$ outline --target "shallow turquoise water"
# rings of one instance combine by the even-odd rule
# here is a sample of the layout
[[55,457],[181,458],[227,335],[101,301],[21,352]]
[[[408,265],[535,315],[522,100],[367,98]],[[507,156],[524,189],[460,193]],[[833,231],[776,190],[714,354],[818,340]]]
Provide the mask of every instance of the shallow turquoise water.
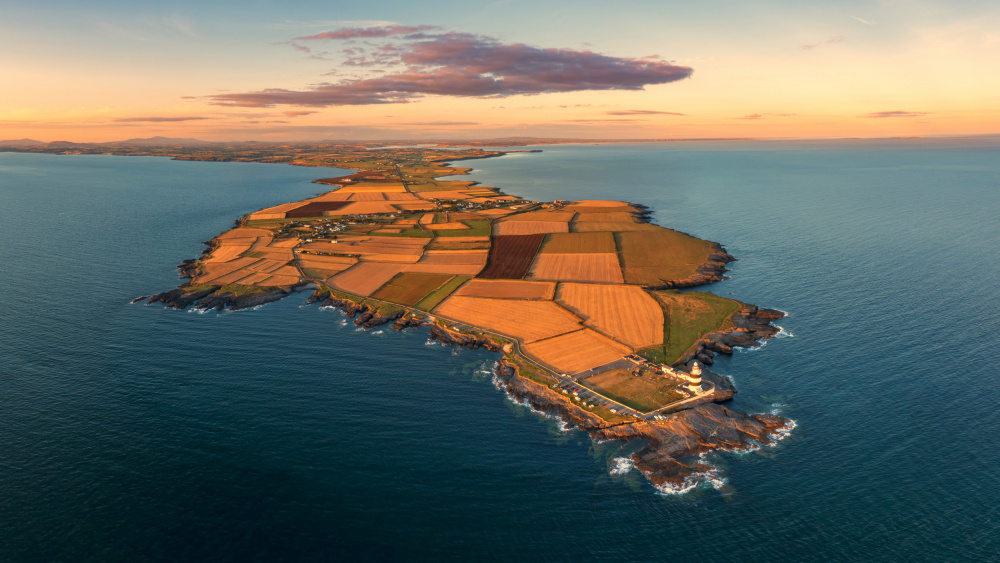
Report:
[[428,346],[424,332],[358,332],[336,311],[303,306],[304,294],[248,312],[201,315],[127,304],[132,297],[174,287],[177,264],[244,212],[317,193],[317,170],[276,165],[178,162],[152,158],[78,157],[0,153],[0,484],[0,560],[242,560],[482,558],[748,560],[985,560],[999,551],[997,374],[992,356],[1000,335],[997,318],[1000,161],[995,147],[930,144],[733,144],[543,146],[543,153],[473,161],[475,179],[531,199],[618,197],[652,206],[657,222],[723,243],[739,259],[728,279],[710,290],[791,313],[780,323],[790,335],[716,364],[741,390],[731,407],[756,412],[776,410],[799,425],[777,448],[711,457],[727,481],[720,491],[707,484],[684,496],[660,495],[634,472],[615,477],[608,472],[622,451],[617,444],[596,445],[508,402],[489,380],[491,353]]

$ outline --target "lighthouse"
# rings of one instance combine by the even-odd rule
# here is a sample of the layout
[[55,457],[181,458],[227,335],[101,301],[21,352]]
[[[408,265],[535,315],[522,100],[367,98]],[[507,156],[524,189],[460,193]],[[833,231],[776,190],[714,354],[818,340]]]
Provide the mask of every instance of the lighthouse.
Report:
[[696,360],[692,365],[689,378],[687,378],[689,383],[687,386],[688,390],[696,394],[701,392],[701,367]]

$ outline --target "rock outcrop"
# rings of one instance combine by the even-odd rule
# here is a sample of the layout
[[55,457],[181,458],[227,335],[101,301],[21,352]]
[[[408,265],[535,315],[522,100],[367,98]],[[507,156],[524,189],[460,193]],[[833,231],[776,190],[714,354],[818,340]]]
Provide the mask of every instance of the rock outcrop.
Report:
[[[591,438],[599,440],[642,441],[644,446],[631,456],[633,463],[655,486],[679,489],[687,485],[699,474],[707,472],[708,467],[700,460],[700,455],[714,450],[737,450],[775,443],[775,432],[787,427],[789,420],[767,414],[747,414],[734,411],[707,398],[703,403],[665,416],[663,420],[648,420],[638,419],[612,424],[575,404],[566,396],[538,383],[518,376],[516,367],[502,360],[495,370],[498,383],[514,400],[541,412],[561,418],[568,424],[589,434]],[[732,383],[720,390],[720,396],[713,400],[724,400],[732,397]]]

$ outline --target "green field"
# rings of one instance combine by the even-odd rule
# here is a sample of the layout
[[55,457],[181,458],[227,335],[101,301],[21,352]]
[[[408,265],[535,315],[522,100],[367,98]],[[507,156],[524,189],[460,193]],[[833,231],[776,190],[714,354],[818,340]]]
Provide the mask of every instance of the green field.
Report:
[[580,381],[581,385],[640,412],[648,412],[687,397],[675,389],[680,385],[674,381],[647,373],[641,377],[633,376],[630,370],[617,369],[603,372]]
[[415,305],[414,308],[424,311],[430,311],[439,304],[460,286],[471,278],[471,276],[456,276],[439,288],[428,295]]
[[469,229],[442,230],[436,231],[438,237],[471,236],[490,236],[492,220],[468,220],[460,222],[469,227]]
[[664,307],[665,324],[664,329],[664,344],[640,350],[639,354],[653,362],[669,364],[680,360],[694,344],[705,334],[731,326],[730,316],[744,307],[742,303],[709,293],[696,291],[681,293],[674,290],[650,292]]

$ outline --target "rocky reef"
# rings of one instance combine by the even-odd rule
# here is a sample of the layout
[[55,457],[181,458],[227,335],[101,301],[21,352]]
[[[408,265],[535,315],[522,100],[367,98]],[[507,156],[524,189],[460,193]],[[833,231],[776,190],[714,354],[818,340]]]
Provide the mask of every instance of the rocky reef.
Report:
[[759,308],[754,305],[747,305],[732,316],[733,327],[731,329],[713,332],[705,335],[698,341],[692,352],[687,355],[680,363],[689,366],[695,359],[705,365],[713,365],[716,353],[732,355],[734,347],[750,348],[759,345],[762,341],[770,338],[779,333],[781,329],[773,324],[773,321],[783,318],[785,313],[771,309]]
[[501,360],[496,370],[497,382],[515,400],[541,412],[560,418],[569,425],[586,432],[595,440],[641,441],[643,446],[630,457],[636,466],[655,486],[677,490],[685,488],[699,475],[707,472],[710,468],[701,460],[701,455],[715,450],[741,450],[775,443],[777,433],[790,425],[787,419],[767,414],[748,414],[737,412],[715,402],[732,397],[732,386],[718,397],[707,398],[701,403],[691,403],[682,410],[666,416],[661,420],[635,419],[618,423],[609,423],[595,414],[577,405],[567,397],[543,385],[519,376],[515,367]]
[[[715,450],[738,450],[775,443],[777,433],[790,425],[787,419],[767,414],[746,414],[732,410],[718,403],[730,400],[737,392],[730,380],[706,369],[701,377],[714,385],[714,392],[664,415],[662,420],[631,419],[625,422],[610,423],[551,388],[520,375],[517,368],[504,357],[499,360],[495,369],[495,381],[514,400],[548,415],[558,417],[568,425],[588,433],[595,440],[641,441],[644,446],[631,456],[636,467],[656,486],[678,490],[688,486],[691,480],[711,469],[701,459],[701,455]],[[341,309],[358,325],[369,328],[391,322],[397,331],[413,327],[429,327],[429,338],[448,345],[502,352],[508,351],[502,344],[485,335],[462,333],[446,329],[411,313],[378,315],[367,305],[336,297],[318,289],[308,300]],[[708,335],[690,361],[715,349],[708,346],[723,346],[718,352],[732,354],[732,346],[754,346],[780,331],[769,322],[782,317],[783,313],[749,305],[734,315],[734,329]]]

